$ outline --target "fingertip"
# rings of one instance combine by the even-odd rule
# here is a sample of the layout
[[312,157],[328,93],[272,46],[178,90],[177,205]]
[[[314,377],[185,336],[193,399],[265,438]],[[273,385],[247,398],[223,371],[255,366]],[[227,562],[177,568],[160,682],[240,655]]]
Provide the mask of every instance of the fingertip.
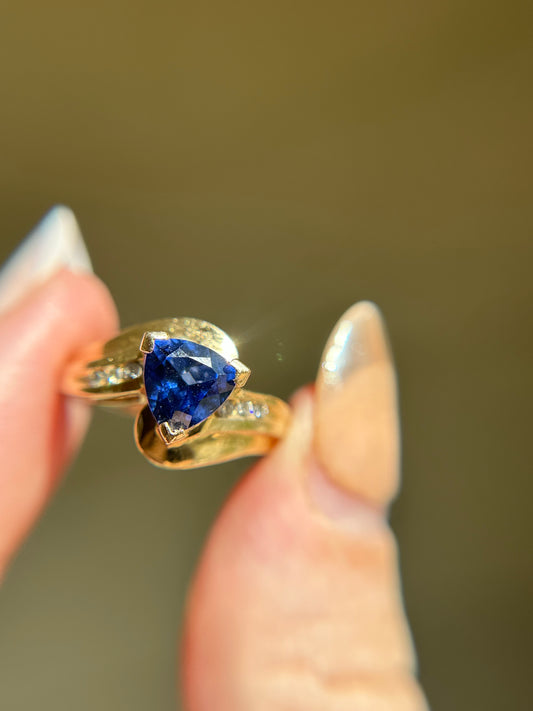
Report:
[[85,432],[90,414],[84,407],[66,400],[59,393],[59,383],[64,366],[76,351],[92,341],[109,337],[115,332],[118,322],[116,309],[107,288],[93,275],[62,270],[28,294],[0,318],[0,406],[2,433],[0,455],[2,462],[0,473],[0,561],[6,561],[45,503],[62,469],[77,449]]
[[63,205],[55,205],[41,220],[21,243],[0,270],[0,315],[11,309],[62,269],[67,269],[76,273],[93,273],[91,260],[77,220],[71,209]]

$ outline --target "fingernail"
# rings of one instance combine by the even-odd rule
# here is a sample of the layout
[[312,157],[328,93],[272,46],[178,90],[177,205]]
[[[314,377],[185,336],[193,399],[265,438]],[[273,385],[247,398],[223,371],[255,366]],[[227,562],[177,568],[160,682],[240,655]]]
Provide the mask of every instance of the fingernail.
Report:
[[317,459],[329,478],[337,485],[373,504],[381,506],[389,502],[397,490],[399,475],[399,434],[395,372],[383,319],[378,308],[372,302],[360,302],[351,307],[341,318],[331,333],[324,351],[316,382],[316,402],[314,424],[314,446]]
[[0,313],[9,309],[36,287],[43,283],[63,267],[74,272],[92,272],[92,264],[79,227],[73,212],[69,208],[60,205],[51,209],[10,257],[0,272]]

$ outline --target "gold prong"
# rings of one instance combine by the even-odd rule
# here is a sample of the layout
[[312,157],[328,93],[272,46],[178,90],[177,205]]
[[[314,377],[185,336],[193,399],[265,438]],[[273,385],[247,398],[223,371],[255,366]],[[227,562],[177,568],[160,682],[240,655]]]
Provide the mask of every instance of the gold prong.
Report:
[[169,445],[179,441],[183,439],[187,436],[187,432],[185,429],[181,429],[177,430],[171,427],[167,421],[157,425],[157,430],[160,437],[165,443],[165,444]]
[[229,362],[236,370],[236,376],[235,380],[236,386],[240,388],[244,387],[250,376],[251,370],[238,359],[235,359]]
[[151,353],[154,347],[154,341],[158,339],[168,339],[168,334],[165,332],[152,331],[144,332],[141,342],[140,347],[140,351],[146,354]]

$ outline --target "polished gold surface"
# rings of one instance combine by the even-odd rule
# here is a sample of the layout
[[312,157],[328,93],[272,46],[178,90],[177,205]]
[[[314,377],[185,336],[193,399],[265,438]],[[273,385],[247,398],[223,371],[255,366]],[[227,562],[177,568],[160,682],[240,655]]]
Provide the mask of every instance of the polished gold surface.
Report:
[[[106,342],[91,345],[67,366],[62,385],[62,392],[68,396],[86,399],[96,404],[116,409],[135,416],[135,440],[140,451],[156,466],[179,469],[186,469],[210,465],[248,456],[265,454],[284,436],[290,417],[289,406],[277,397],[246,391],[244,387],[250,375],[250,369],[238,359],[238,351],[232,339],[221,329],[204,320],[185,317],[154,320],[125,329],[114,338]],[[143,377],[144,359],[153,349],[154,340],[158,339],[182,338],[201,344],[217,352],[236,368],[235,388],[228,399],[207,419],[191,428],[175,430],[169,422],[157,423],[148,408]]]

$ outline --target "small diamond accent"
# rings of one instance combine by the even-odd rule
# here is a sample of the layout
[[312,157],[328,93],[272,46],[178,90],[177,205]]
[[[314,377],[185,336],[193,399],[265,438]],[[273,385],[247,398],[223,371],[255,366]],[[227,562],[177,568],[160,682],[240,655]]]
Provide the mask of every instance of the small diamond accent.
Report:
[[108,377],[104,369],[95,370],[91,375],[87,376],[88,383],[89,387],[97,388],[105,386],[108,382]]
[[238,415],[242,416],[246,416],[248,414],[249,410],[249,405],[250,403],[239,402],[237,406],[237,411]]
[[131,363],[124,366],[117,367],[116,372],[116,377],[120,380],[132,380],[142,376],[142,368],[140,364],[136,363]]

